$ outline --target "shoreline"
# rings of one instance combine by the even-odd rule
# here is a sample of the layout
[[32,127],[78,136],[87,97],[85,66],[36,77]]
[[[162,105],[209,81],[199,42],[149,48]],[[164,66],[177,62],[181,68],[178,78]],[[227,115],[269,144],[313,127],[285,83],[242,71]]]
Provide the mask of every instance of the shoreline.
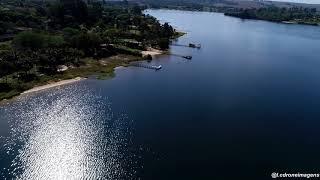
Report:
[[69,79],[57,81],[53,82],[55,81],[48,82],[47,84],[43,85],[36,86],[30,89],[13,96],[9,98],[0,100],[0,106],[1,106],[7,103],[14,101],[15,99],[20,97],[24,95],[28,95],[28,94],[37,92],[47,90],[52,88],[66,85],[81,81],[87,79],[87,78],[80,77],[76,77],[76,78]]
[[[77,75],[79,76],[68,79],[63,79],[55,81],[54,80],[54,79],[51,80],[46,82],[45,84],[35,86],[30,89],[24,91],[14,95],[8,98],[1,99],[0,101],[0,105],[11,101],[24,95],[41,91],[47,90],[52,88],[66,85],[81,81],[81,80],[85,80],[88,74],[79,74]],[[147,57],[148,53],[151,53],[152,58],[155,58],[161,55],[165,54],[166,51],[162,51],[155,49],[151,49],[153,50],[144,51],[146,54]],[[124,66],[121,62],[111,69],[115,70],[124,68],[127,66]],[[142,61],[146,60],[142,58],[138,60],[135,61]],[[89,74],[96,74],[93,72]]]
[[70,84],[73,83],[78,82],[82,80],[84,80],[87,78],[77,77],[76,78],[64,80],[59,81],[55,82],[52,82],[45,85],[37,86],[34,87],[21,93],[20,95],[21,95],[37,92],[49,89],[56,87],[57,87]]
[[[14,99],[20,96],[27,94],[41,91],[56,87],[65,85],[77,82],[83,80],[87,79],[88,72],[84,73],[77,73],[77,76],[74,76],[69,79],[63,79],[63,78],[60,80],[54,81],[54,79],[48,81],[43,85],[37,85],[29,89],[22,92],[19,92],[13,95],[8,98],[4,98],[0,100],[0,103],[6,102],[10,100]],[[149,47],[147,50],[143,51],[140,52],[142,56],[141,59],[135,60],[133,61],[143,61],[147,59],[143,59],[150,55],[153,59],[154,59],[162,55],[168,55],[170,50],[171,49],[165,50],[161,50]],[[127,63],[131,61],[130,60],[124,64],[122,63],[124,62],[116,63],[113,67],[113,65],[109,66],[108,64],[109,69],[111,66],[112,70],[112,72],[118,69],[125,68]],[[172,39],[177,39],[182,36],[186,34],[187,33],[181,32],[179,31],[176,37]],[[88,74],[95,74],[95,71],[92,71]],[[106,64],[102,67],[105,68]],[[64,71],[67,72],[68,70]],[[90,66],[91,65],[87,66],[90,67]]]
[[[44,85],[36,86],[32,88],[21,93],[18,96],[31,93],[49,89],[52,88],[69,84],[84,80],[88,78],[81,77],[77,77],[75,78],[69,79],[57,81],[55,82],[48,82],[48,83]],[[145,51],[141,51],[142,56],[145,57],[149,55],[153,57],[151,58],[157,58],[158,56],[167,54],[168,51],[160,50],[152,48],[149,48]],[[115,70],[123,68],[125,68],[126,67],[120,64],[113,68]],[[138,61],[142,61],[145,59],[140,59],[142,60],[138,60]]]
[[[24,95],[36,92],[47,90],[52,88],[70,84],[83,80],[88,79],[83,76],[80,75],[80,76],[73,78],[55,81],[49,81],[45,84],[43,85],[39,85],[35,86],[30,89],[24,91],[9,98],[1,99],[0,102],[1,103],[9,101],[21,96]],[[151,48],[150,48],[146,51],[141,51],[142,56],[145,57],[149,55],[150,55],[153,57],[151,58],[155,58],[161,55],[166,54],[166,51],[159,50]],[[113,70],[121,69],[126,67],[124,65],[120,63],[114,67]],[[142,61],[145,59],[141,58],[143,59],[141,59],[137,61]]]

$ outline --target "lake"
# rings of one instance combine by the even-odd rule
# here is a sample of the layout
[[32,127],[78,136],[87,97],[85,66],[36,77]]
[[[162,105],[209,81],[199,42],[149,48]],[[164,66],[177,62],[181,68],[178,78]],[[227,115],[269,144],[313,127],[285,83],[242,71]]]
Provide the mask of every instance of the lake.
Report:
[[[163,10],[147,10],[146,13],[172,25],[187,34],[174,42],[170,49],[173,54],[194,56],[192,60],[187,60],[177,56],[162,56],[149,63],[153,65],[162,65],[162,69],[158,71],[136,67],[120,68],[116,70],[114,78],[104,80],[88,79],[74,84],[22,96],[11,102],[0,106],[0,178],[37,179],[204,179],[248,179],[256,180],[270,179],[271,172],[286,173],[317,173],[320,159],[320,110],[320,27],[297,25],[291,25],[252,20],[243,20],[216,13]],[[201,43],[202,49],[193,49],[179,45],[186,45],[191,42]]]

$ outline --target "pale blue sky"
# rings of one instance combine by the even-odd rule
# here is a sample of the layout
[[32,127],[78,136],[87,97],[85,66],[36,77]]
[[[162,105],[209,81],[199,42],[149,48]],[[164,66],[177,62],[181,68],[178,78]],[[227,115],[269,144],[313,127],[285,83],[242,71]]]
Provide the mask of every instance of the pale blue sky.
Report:
[[305,3],[316,4],[320,4],[320,0],[273,0],[275,1],[279,1],[290,2]]

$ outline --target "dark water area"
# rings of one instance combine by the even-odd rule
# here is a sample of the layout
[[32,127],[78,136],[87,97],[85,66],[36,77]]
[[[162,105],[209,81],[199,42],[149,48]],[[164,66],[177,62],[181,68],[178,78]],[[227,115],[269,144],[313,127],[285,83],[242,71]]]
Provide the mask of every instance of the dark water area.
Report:
[[0,178],[35,179],[201,179],[271,179],[271,172],[288,173],[318,173],[320,154],[320,110],[320,31],[319,27],[281,24],[259,21],[245,21],[215,13],[159,10],[145,11],[164,22],[169,22],[178,29],[188,33],[174,44],[202,43],[202,49],[193,49],[180,46],[171,46],[171,53],[194,56],[192,60],[186,60],[176,56],[161,56],[150,63],[164,68],[158,71],[134,67],[116,69],[116,77],[106,80],[89,79],[70,85],[24,96],[6,105],[0,106],[0,161]]

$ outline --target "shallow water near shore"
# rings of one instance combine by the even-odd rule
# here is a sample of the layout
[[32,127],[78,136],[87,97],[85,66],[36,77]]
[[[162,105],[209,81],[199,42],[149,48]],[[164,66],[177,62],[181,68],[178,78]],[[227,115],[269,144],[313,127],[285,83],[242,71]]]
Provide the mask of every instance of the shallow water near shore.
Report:
[[150,63],[164,67],[158,71],[136,67],[117,68],[114,78],[106,80],[87,79],[72,84],[22,96],[7,104],[0,106],[0,178],[33,179],[226,179],[270,179],[271,172],[296,173],[317,173],[320,147],[319,119],[320,115],[320,54],[320,31],[319,27],[280,24],[261,21],[245,21],[215,13],[161,10],[150,10],[145,11],[164,22],[169,22],[180,30],[188,33],[173,44],[186,45],[190,43],[202,43],[202,49],[193,49],[180,46],[171,46],[171,53],[182,55],[193,55],[193,60],[186,60],[176,56],[161,56]]

